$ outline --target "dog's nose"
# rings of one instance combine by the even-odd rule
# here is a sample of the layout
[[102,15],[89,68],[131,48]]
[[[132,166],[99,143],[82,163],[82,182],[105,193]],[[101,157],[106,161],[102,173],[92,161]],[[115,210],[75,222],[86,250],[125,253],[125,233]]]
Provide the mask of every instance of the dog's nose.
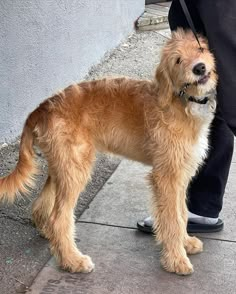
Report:
[[193,68],[193,70],[192,70],[195,75],[204,75],[206,71],[206,68],[204,63],[200,63],[196,64]]

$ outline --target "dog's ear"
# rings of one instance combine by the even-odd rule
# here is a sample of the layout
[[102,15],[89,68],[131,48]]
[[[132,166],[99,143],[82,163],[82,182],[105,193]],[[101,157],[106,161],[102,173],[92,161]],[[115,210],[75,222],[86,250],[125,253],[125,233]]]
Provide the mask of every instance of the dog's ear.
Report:
[[186,31],[183,30],[183,28],[179,28],[176,30],[171,32],[171,39],[176,41],[177,40],[182,40],[185,35],[186,37]]
[[163,63],[164,63],[162,59],[156,71],[155,77],[157,85],[157,89],[158,101],[161,107],[165,107],[171,104],[173,97],[173,84],[169,76],[166,66],[164,68]]

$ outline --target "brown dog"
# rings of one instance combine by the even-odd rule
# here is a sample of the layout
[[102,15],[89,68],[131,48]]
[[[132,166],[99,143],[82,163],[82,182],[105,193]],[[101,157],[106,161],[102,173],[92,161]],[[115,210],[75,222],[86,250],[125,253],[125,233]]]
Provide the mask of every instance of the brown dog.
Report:
[[206,156],[208,144],[207,139],[210,124],[213,118],[216,104],[214,92],[217,81],[214,59],[208,49],[206,40],[200,39],[203,48],[201,52],[192,33],[180,30],[173,34],[163,50],[160,63],[153,81],[142,81],[123,78],[98,80],[73,85],[42,103],[35,111],[30,114],[25,124],[21,140],[19,161],[14,171],[6,177],[0,179],[0,198],[14,201],[16,193],[25,193],[34,183],[32,176],[37,172],[34,157],[33,145],[39,146],[45,155],[49,168],[49,176],[40,196],[33,204],[33,220],[44,236],[50,240],[51,250],[63,268],[73,272],[91,272],[94,266],[89,256],[83,255],[77,248],[73,238],[74,228],[73,211],[79,195],[88,181],[96,150],[115,153],[146,164],[152,165],[153,169],[150,175],[150,182],[153,188],[153,198],[152,211],[157,239],[163,246],[161,263],[167,271],[185,275],[193,272],[193,268],[187,255],[202,252],[202,242],[196,238],[188,236],[186,229],[187,218],[186,199],[187,186]]

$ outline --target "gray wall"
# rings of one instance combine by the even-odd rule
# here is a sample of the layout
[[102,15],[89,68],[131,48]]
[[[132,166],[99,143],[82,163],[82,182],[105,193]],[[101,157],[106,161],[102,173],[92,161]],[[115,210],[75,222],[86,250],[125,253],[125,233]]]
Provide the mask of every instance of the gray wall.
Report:
[[78,81],[83,78],[91,66],[99,62],[105,52],[113,48],[133,30],[134,22],[143,11],[144,7],[144,0],[26,0],[22,1],[16,0],[1,0],[0,5],[0,142],[10,141],[20,134],[23,123],[28,113],[34,109],[40,102],[57,90],[66,86],[74,81]]

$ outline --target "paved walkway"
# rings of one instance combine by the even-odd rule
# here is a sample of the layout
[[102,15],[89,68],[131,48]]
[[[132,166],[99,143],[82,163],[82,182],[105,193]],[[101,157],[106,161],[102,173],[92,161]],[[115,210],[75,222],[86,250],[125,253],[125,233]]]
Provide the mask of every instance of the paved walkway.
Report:
[[233,162],[225,198],[224,210],[221,215],[225,221],[225,230],[219,233],[199,235],[204,242],[204,253],[190,257],[196,271],[193,275],[186,277],[168,273],[162,270],[159,261],[159,247],[155,244],[154,237],[136,231],[136,221],[147,215],[148,200],[150,193],[145,178],[149,168],[137,163],[123,160],[115,172],[95,198],[89,208],[83,214],[77,226],[77,243],[83,253],[89,254],[93,259],[96,265],[95,271],[89,274],[72,274],[58,269],[53,257],[39,274],[28,293],[39,294],[54,293],[67,294],[71,293],[86,294],[144,294],[165,293],[169,294],[178,293],[194,293],[198,294],[205,293],[236,293],[236,231],[235,227],[236,219],[236,203],[235,198],[236,184],[235,180],[236,170],[236,155]]
[[96,270],[89,274],[71,274],[58,269],[53,257],[39,274],[31,288],[29,293],[39,294],[52,293],[110,294],[169,293],[236,293],[236,232],[234,224],[236,223],[236,204],[234,194],[236,190],[235,176],[236,170],[236,157],[232,167],[222,215],[225,221],[225,230],[220,233],[202,235],[201,237],[204,242],[204,253],[191,257],[196,272],[190,277],[183,277],[168,273],[162,270],[159,261],[159,249],[151,236],[136,231],[136,220],[147,215],[147,203],[149,192],[144,178],[149,169],[139,164],[124,160],[93,201],[89,208],[83,214],[77,227],[77,243],[83,253],[89,254],[93,259],[96,265]]
[[145,6],[145,10],[144,12],[137,21],[136,23],[136,27],[141,31],[152,30],[159,30],[168,28],[168,13],[171,2],[162,2],[164,3],[150,4]]

